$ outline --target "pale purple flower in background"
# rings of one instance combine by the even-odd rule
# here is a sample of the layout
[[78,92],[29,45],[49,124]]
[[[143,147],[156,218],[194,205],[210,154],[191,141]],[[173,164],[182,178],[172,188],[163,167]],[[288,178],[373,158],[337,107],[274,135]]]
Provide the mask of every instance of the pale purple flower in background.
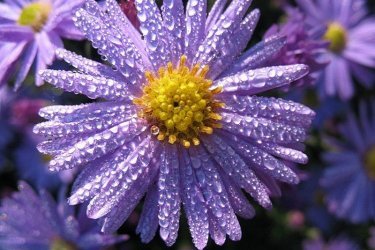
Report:
[[360,249],[356,243],[345,237],[341,236],[326,242],[320,236],[316,239],[308,240],[304,241],[303,246],[303,250],[358,250]]
[[64,194],[60,194],[59,201],[56,203],[48,192],[42,190],[38,195],[26,182],[20,182],[19,187],[19,192],[13,193],[11,197],[3,199],[0,208],[0,245],[2,249],[23,250],[53,250],[57,249],[72,250],[80,249],[85,250],[93,250],[112,245],[125,240],[127,236],[104,235],[100,233],[100,227],[93,221],[86,218],[83,213],[76,213],[73,208],[66,204],[66,199]]
[[326,192],[326,202],[329,210],[340,218],[348,220],[354,223],[360,223],[375,219],[375,120],[375,103],[372,104],[370,109],[363,102],[360,106],[359,119],[355,118],[354,114],[350,113],[346,122],[340,128],[340,133],[347,140],[343,142],[329,138],[329,145],[333,147],[334,151],[324,154],[324,158],[327,164],[321,183]]
[[43,82],[37,72],[44,69],[53,62],[55,49],[63,47],[62,38],[75,39],[75,40],[83,38],[82,34],[73,25],[71,12],[76,8],[82,4],[83,0],[5,0],[4,3],[0,3],[0,85],[5,84],[11,77],[15,76],[15,89],[19,88],[25,79],[32,66],[35,68],[35,85],[40,86]]
[[305,26],[305,15],[295,8],[287,7],[285,9],[287,14],[286,21],[280,24],[276,24],[270,27],[264,35],[265,39],[271,39],[277,35],[281,37],[285,37],[285,46],[268,61],[267,65],[284,65],[300,63],[308,65],[310,69],[309,74],[294,83],[299,86],[315,84],[318,77],[321,72],[328,63],[329,61],[324,58],[325,52],[326,54],[327,42],[320,38],[320,39],[313,38],[309,33]]
[[353,76],[367,87],[373,87],[375,76],[373,69],[375,66],[375,16],[367,17],[366,0],[297,0],[298,5],[306,16],[306,28],[314,39],[325,39],[330,43],[327,55],[330,61],[321,77],[321,88],[323,95],[331,96],[336,95],[345,100],[351,98],[354,93],[354,87]]
[[141,35],[122,12],[115,0],[108,0],[99,5],[94,1],[87,0],[84,8],[77,11],[74,18],[76,26],[87,36],[102,57],[112,64],[112,68],[62,49],[57,51],[58,57],[73,65],[79,72],[48,70],[39,72],[43,79],[60,88],[96,99],[100,98],[102,102],[72,106],[52,106],[41,109],[40,115],[50,121],[36,125],[33,132],[48,137],[37,149],[53,156],[48,168],[55,171],[80,167],[84,168],[74,183],[69,203],[73,205],[89,200],[87,213],[90,218],[101,219],[103,232],[113,232],[120,227],[145,195],[144,207],[137,230],[144,242],[151,242],[159,226],[161,237],[169,247],[176,241],[182,204],[195,246],[200,250],[205,247],[210,236],[217,244],[222,245],[226,239],[239,240],[242,233],[236,214],[249,219],[255,214],[244,193],[243,189],[266,209],[271,208],[270,194],[279,193],[277,181],[295,184],[299,182],[298,177],[284,162],[307,163],[307,156],[301,152],[314,112],[300,104],[280,99],[255,96],[268,90],[285,86],[307,74],[308,66],[301,64],[258,68],[281,47],[263,42],[243,53],[251,37],[259,17],[259,10],[248,12],[251,1],[235,0],[228,5],[226,0],[217,0],[206,19],[207,2],[203,0],[189,0],[185,13],[182,0],[165,0],[161,12],[153,0],[136,0]]

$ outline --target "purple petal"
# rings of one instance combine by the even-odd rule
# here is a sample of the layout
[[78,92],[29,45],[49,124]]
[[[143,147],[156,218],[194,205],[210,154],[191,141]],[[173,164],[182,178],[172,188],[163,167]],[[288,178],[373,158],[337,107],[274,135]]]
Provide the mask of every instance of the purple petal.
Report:
[[184,52],[185,47],[184,46],[185,33],[184,31],[186,27],[185,17],[184,12],[184,8],[183,4],[181,0],[164,0],[162,9],[163,13],[163,23],[166,29],[166,33],[168,34],[169,46],[171,49],[172,57],[172,61],[176,64]]
[[182,190],[181,194],[184,208],[190,229],[194,244],[198,249],[203,249],[207,244],[209,232],[209,228],[208,217],[205,199],[199,187],[191,162],[190,157],[187,152],[183,149],[182,154],[180,161],[181,166],[180,169],[180,173],[182,186]]
[[217,219],[210,213],[209,218],[209,232],[211,237],[217,245],[221,246],[225,243],[226,239],[226,235],[224,231],[219,227]]
[[122,76],[120,74],[116,74],[116,73],[113,69],[108,66],[103,64],[83,57],[79,55],[64,49],[57,49],[55,53],[56,53],[57,58],[61,59],[68,63],[83,73],[88,74],[92,74],[96,76],[105,76],[106,78],[110,78],[118,81],[123,80]]
[[100,98],[104,98],[108,100],[128,100],[132,97],[124,83],[121,83],[114,80],[98,76],[94,76],[77,73],[70,71],[49,70],[39,71],[40,76],[46,81],[52,84],[57,87],[65,89],[66,91],[83,94],[93,99]]
[[16,21],[19,17],[20,13],[20,9],[19,8],[15,8],[12,6],[7,4],[1,3],[0,4],[0,20],[2,19]]
[[[238,29],[235,30],[233,34],[226,38],[232,42],[225,43],[226,45],[221,48],[222,52],[221,51],[222,56],[219,56],[217,60],[211,65],[208,75],[211,79],[215,79],[225,70],[231,65],[232,65],[236,58],[241,54],[248,44],[249,40],[250,40],[255,29],[257,23],[259,19],[260,13],[257,9],[249,13],[244,19],[241,23]],[[236,37],[237,38],[233,41],[232,37]]]
[[[138,177],[137,182],[119,197],[120,199],[118,203],[115,207],[108,215],[105,219],[102,229],[103,233],[113,232],[117,230],[124,222],[130,215],[141,199],[144,195],[151,187],[150,185],[155,182],[155,177],[156,177],[159,165],[157,162],[159,159],[157,149],[155,149],[156,151],[155,155],[150,155],[151,159],[153,157],[151,165],[144,171],[142,169],[141,171],[145,172]],[[139,173],[139,167],[133,170],[132,179],[133,181],[135,176],[134,174],[137,170]],[[126,188],[121,190],[127,189]]]
[[[116,210],[122,210],[124,207],[124,203],[126,203],[128,208],[121,212],[121,219],[117,217],[116,220],[121,220],[121,225],[143,196],[149,186],[144,183],[151,183],[150,177],[151,169],[150,165],[154,156],[155,148],[155,143],[148,137],[130,153],[126,159],[122,164],[115,166],[110,176],[106,181],[106,184],[101,187],[99,192],[90,202],[87,209],[87,214],[89,218],[96,219],[100,218],[110,213],[117,213]],[[109,224],[114,223],[112,216],[108,216],[107,219]],[[124,197],[126,197],[127,202],[119,203]],[[143,188],[136,188],[141,184],[146,186]],[[107,232],[104,228],[107,227],[105,222],[102,229]]]
[[206,32],[212,29],[212,27],[216,24],[223,12],[228,0],[216,0],[207,18],[206,23]]
[[38,48],[37,44],[34,42],[33,42],[25,49],[22,60],[21,62],[22,66],[19,71],[15,82],[15,87],[13,88],[18,89],[21,85],[22,83],[25,79],[35,59]]
[[50,161],[49,166],[50,170],[53,171],[67,169],[71,169],[75,167],[92,161],[112,152],[121,146],[125,143],[129,141],[144,130],[146,128],[142,125],[136,124],[135,121],[128,121],[113,127],[100,133],[91,136],[77,143],[67,151],[56,157]]
[[235,240],[240,240],[242,235],[240,226],[238,221],[228,199],[228,196],[216,166],[203,147],[195,147],[189,149],[191,160],[191,162],[197,177],[198,183],[201,189],[206,202],[209,206],[212,215],[218,222],[220,228],[229,235],[230,239]]
[[149,243],[154,237],[156,233],[158,226],[158,199],[158,189],[156,185],[153,185],[147,193],[138,225],[136,231],[140,236],[143,243]]
[[[143,78],[142,70],[144,69],[144,62],[139,52],[131,40],[123,32],[119,32],[108,27],[109,20],[105,20],[104,15],[98,8],[94,2],[89,10],[93,12],[90,13],[83,9],[76,12],[75,17],[75,24],[86,36],[92,42],[94,47],[98,48],[98,52],[103,56],[125,76],[126,76],[126,81],[133,85],[139,83]],[[86,3],[88,4],[92,2],[91,1]]]
[[222,119],[223,129],[224,129],[234,134],[252,138],[256,140],[260,140],[268,142],[282,143],[286,143],[303,142],[306,138],[306,129],[299,127],[276,122],[268,119],[262,118],[256,118],[248,116],[242,116],[237,114],[229,113],[221,113],[223,120]]
[[268,175],[280,181],[292,184],[298,184],[299,180],[298,176],[288,167],[280,160],[265,152],[259,147],[257,147],[256,143],[251,143],[246,141],[242,138],[231,135],[227,136],[228,142],[235,151],[251,166],[253,170],[259,169]]
[[114,171],[114,166],[118,166],[122,164],[126,159],[136,148],[145,139],[144,135],[138,136],[130,142],[119,148],[115,152],[111,154],[106,157],[100,158],[88,164],[80,173],[73,184],[71,197],[69,199],[69,204],[74,205],[81,203],[91,198],[96,195],[100,192],[100,188],[105,185],[108,181],[108,176]]
[[0,41],[3,42],[23,42],[31,40],[34,38],[34,34],[30,27],[26,26],[21,26],[14,24],[4,24],[0,25]]
[[24,49],[27,44],[28,43],[21,42],[23,43],[7,43],[1,46],[0,49],[0,85],[4,84],[9,73],[10,73],[9,70],[12,69],[13,64],[20,56],[24,50]]
[[238,154],[220,138],[217,136],[211,135],[210,138],[204,138],[203,141],[205,146],[211,155],[215,160],[222,168],[237,184],[247,192],[261,205],[266,208],[270,208],[272,205],[267,193],[263,185],[256,176],[254,172],[250,169]]
[[129,20],[126,15],[124,15],[118,3],[114,0],[106,0],[104,3],[106,10],[108,13],[109,22],[106,24],[109,26],[113,26],[112,24],[114,23],[120,27],[117,31],[129,36],[129,37],[139,51],[141,55],[146,68],[149,69],[152,67],[146,52],[146,45],[139,32],[133,25]]
[[235,63],[229,69],[224,72],[223,76],[231,75],[244,70],[254,69],[260,66],[264,66],[265,62],[266,62],[282,48],[286,43],[286,37],[273,36],[260,42],[247,51],[243,53]]
[[159,196],[158,202],[159,208],[159,212],[158,216],[160,229],[160,236],[166,243],[168,247],[174,244],[176,240],[179,226],[180,208],[179,179],[179,164],[177,156],[177,146],[165,146],[161,156],[161,161],[158,184]]
[[189,0],[186,9],[186,24],[185,47],[185,53],[188,58],[188,60],[192,60],[198,49],[199,45],[203,42],[205,34],[205,25],[203,25],[206,21],[207,4],[207,0]]
[[171,61],[171,52],[168,46],[168,42],[165,29],[163,25],[161,14],[155,1],[153,0],[136,0],[135,3],[138,13],[138,18],[141,24],[140,29],[143,34],[144,38],[146,42],[148,54],[151,62],[155,70],[158,70],[161,66],[166,66],[169,61]]
[[84,104],[76,105],[57,105],[44,107],[40,109],[39,114],[42,117],[49,120],[55,120],[59,122],[66,123],[77,121],[81,121],[86,120],[89,115],[93,118],[104,118],[109,115],[112,116],[120,115],[122,112],[135,111],[134,107],[122,102],[99,102],[97,103]]
[[270,119],[282,123],[294,126],[298,126],[302,127],[307,128],[311,125],[312,121],[315,116],[315,112],[309,108],[301,104],[286,100],[278,98],[278,99],[272,97],[244,96],[233,95],[224,99],[225,105],[223,109],[226,113],[228,111],[235,114],[243,115],[247,115],[255,117],[260,117]]
[[230,52],[226,51],[226,50],[231,42],[234,34],[237,28],[239,27],[243,17],[252,1],[250,0],[234,0],[228,8],[220,18],[217,24],[216,23],[208,33],[202,44],[200,45],[197,53],[195,53],[194,63],[199,63],[203,65],[211,66],[213,62],[220,59],[223,54],[225,55]]
[[223,181],[225,187],[228,193],[228,195],[231,205],[233,208],[236,214],[244,218],[248,219],[252,218],[255,214],[255,210],[254,209],[250,204],[247,198],[244,194],[239,186],[235,183],[230,180],[226,174],[221,174],[221,177]]
[[308,73],[308,66],[301,64],[297,64],[293,65],[283,66],[278,66],[263,68],[256,69],[243,72],[220,79],[214,82],[214,86],[223,86],[223,93],[234,92],[241,93],[248,95],[252,95],[260,93],[272,89],[287,85],[296,80],[300,79]]

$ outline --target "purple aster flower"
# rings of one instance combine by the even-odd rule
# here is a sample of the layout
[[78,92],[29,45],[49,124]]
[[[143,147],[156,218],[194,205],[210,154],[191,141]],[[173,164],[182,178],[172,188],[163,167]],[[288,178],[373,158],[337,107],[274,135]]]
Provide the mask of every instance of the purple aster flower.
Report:
[[337,95],[342,99],[347,99],[353,96],[354,90],[354,86],[352,76],[356,77],[359,81],[369,87],[372,85],[375,78],[373,73],[369,68],[375,68],[375,17],[366,17],[366,0],[350,0],[346,1],[338,0],[297,0],[297,2],[306,15],[306,28],[311,31],[311,36],[316,39],[324,39],[330,42],[328,53],[327,55],[331,62],[326,68],[322,76],[322,89],[325,94],[330,96]]
[[125,240],[126,236],[120,236],[104,235],[100,233],[100,229],[94,221],[90,221],[81,213],[76,214],[72,208],[66,204],[64,195],[61,195],[60,201],[56,203],[48,192],[42,191],[38,195],[27,183],[21,182],[19,185],[19,192],[14,193],[11,198],[4,198],[0,210],[0,245],[3,249],[42,250],[58,249],[71,250],[79,249],[86,250],[93,250],[102,247],[112,245]]
[[326,153],[324,157],[328,165],[321,182],[327,193],[326,200],[330,211],[339,217],[355,223],[363,222],[375,218],[375,202],[374,198],[375,190],[375,135],[374,131],[375,127],[375,104],[372,104],[372,108],[369,110],[363,102],[360,107],[360,115],[358,120],[351,112],[346,122],[340,128],[341,135],[346,139],[346,143],[339,142],[331,139],[331,145],[336,151]]
[[[64,46],[61,38],[78,39],[82,39],[82,34],[75,28],[71,19],[71,11],[81,5],[84,0],[6,0],[0,5],[0,85],[4,84],[13,75],[14,71],[18,70],[15,80],[15,88],[19,88],[34,63],[36,73],[41,70],[46,69],[47,65],[51,64],[54,58],[54,50]],[[36,86],[42,85],[42,80],[37,73],[35,78]]]
[[113,68],[87,59],[65,50],[59,49],[56,54],[81,72],[47,70],[40,72],[44,80],[68,91],[84,94],[93,99],[100,98],[106,101],[75,106],[54,106],[43,108],[39,115],[49,120],[36,126],[34,132],[46,136],[47,140],[38,146],[40,151],[54,156],[48,167],[54,171],[84,166],[83,170],[75,181],[69,203],[73,205],[90,200],[87,211],[88,216],[95,219],[102,218],[102,232],[112,232],[119,228],[145,195],[145,202],[137,230],[144,242],[149,242],[160,226],[160,237],[170,246],[176,241],[182,204],[186,215],[194,243],[199,250],[206,246],[209,236],[218,244],[224,244],[227,234],[232,241],[241,239],[241,230],[236,214],[249,219],[255,213],[242,190],[248,193],[265,208],[271,208],[269,194],[278,190],[276,181],[298,184],[297,176],[282,160],[307,163],[307,156],[301,152],[308,128],[314,115],[313,111],[302,105],[280,99],[255,96],[267,90],[287,85],[308,73],[308,67],[302,64],[258,68],[278,46],[272,44],[262,43],[243,53],[259,18],[259,11],[255,10],[247,14],[251,1],[235,0],[225,9],[227,1],[217,1],[206,19],[207,2],[202,0],[190,0],[185,11],[181,0],[165,0],[161,12],[153,0],[135,0],[142,36],[122,12],[115,0],[108,0],[99,6],[95,1],[87,0],[84,8],[77,11],[74,18],[76,24]]
[[359,247],[352,241],[342,236],[340,237],[339,237],[329,241],[330,242],[326,242],[320,237],[316,238],[318,239],[308,240],[304,241],[303,246],[303,250],[359,250]]
[[285,46],[277,53],[273,56],[267,64],[270,65],[284,65],[302,63],[308,65],[310,69],[310,73],[295,83],[299,85],[311,84],[315,83],[320,71],[327,65],[328,61],[324,59],[324,53],[326,52],[327,42],[321,39],[316,39],[311,36],[305,26],[305,16],[298,9],[287,7],[286,10],[287,14],[287,18],[286,22],[279,25],[272,25],[265,35],[265,39],[271,39],[276,35],[282,36],[286,37]]

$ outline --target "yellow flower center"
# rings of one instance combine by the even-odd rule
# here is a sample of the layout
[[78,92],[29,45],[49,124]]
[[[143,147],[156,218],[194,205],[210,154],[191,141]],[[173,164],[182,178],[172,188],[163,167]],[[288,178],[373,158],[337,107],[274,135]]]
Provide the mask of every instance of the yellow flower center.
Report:
[[60,238],[55,238],[57,239],[53,240],[51,247],[50,245],[50,250],[78,250],[78,248],[73,244]]
[[365,164],[366,172],[367,170],[368,175],[370,178],[375,180],[375,146],[366,152],[364,160]]
[[27,5],[23,8],[17,22],[18,22],[19,25],[26,26],[30,26],[33,30],[35,32],[39,32],[43,27],[46,23],[51,10],[51,6],[49,3],[43,2],[36,2]]
[[338,53],[342,52],[345,48],[347,44],[347,33],[345,29],[341,24],[334,22],[329,24],[326,33],[325,33],[323,38],[328,41],[330,42],[330,44],[329,48],[332,52],[337,53]]
[[170,61],[166,67],[161,67],[156,75],[150,72],[146,72],[145,75],[148,82],[143,89],[143,95],[139,98],[135,99],[134,102],[140,108],[139,117],[147,120],[151,125],[151,133],[157,137],[159,141],[168,140],[169,144],[180,143],[188,149],[191,145],[200,145],[199,133],[212,134],[214,128],[220,128],[221,124],[217,123],[223,118],[216,111],[225,104],[214,99],[215,95],[221,92],[221,87],[210,89],[212,85],[212,81],[205,78],[209,68],[208,66],[195,65],[190,68],[186,65],[187,56],[183,56],[175,69]]

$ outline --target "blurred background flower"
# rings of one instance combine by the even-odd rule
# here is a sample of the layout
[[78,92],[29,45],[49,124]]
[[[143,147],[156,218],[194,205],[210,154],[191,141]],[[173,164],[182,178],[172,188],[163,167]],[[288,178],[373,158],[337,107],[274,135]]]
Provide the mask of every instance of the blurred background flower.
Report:
[[312,38],[326,40],[329,44],[327,56],[330,61],[323,73],[320,81],[322,93],[329,96],[337,95],[343,100],[347,100],[353,96],[355,88],[353,78],[354,77],[367,87],[372,89],[374,82],[374,71],[372,70],[375,66],[375,16],[369,16],[366,7],[366,2],[363,0],[350,0],[346,1],[332,0],[297,0],[298,6],[303,12],[305,16],[305,27]]
[[86,250],[93,250],[112,245],[125,240],[125,236],[104,235],[100,233],[100,229],[95,221],[87,219],[84,213],[75,213],[74,208],[68,205],[63,191],[57,204],[53,199],[48,192],[42,190],[38,195],[29,185],[24,182],[19,182],[19,192],[13,193],[11,197],[3,199],[0,209],[0,245],[2,249],[45,250],[75,250],[79,249]]
[[46,69],[48,65],[51,65],[54,59],[54,49],[64,46],[61,38],[78,39],[82,39],[83,37],[74,26],[71,17],[71,11],[82,4],[84,0],[68,0],[64,1],[56,0],[7,0],[0,4],[0,85],[5,85],[11,76],[16,76],[14,86],[17,89],[21,86],[33,64],[35,66],[35,84],[39,87],[43,82],[37,73],[40,70]]
[[355,117],[354,113],[349,112],[346,122],[340,126],[339,130],[341,136],[345,138],[344,142],[330,138],[328,142],[332,152],[324,153],[324,159],[327,164],[325,172],[321,182],[322,186],[327,190],[326,200],[330,211],[339,217],[357,223],[375,219],[375,122],[375,102],[368,105],[363,102],[360,105],[360,113],[359,118]]

